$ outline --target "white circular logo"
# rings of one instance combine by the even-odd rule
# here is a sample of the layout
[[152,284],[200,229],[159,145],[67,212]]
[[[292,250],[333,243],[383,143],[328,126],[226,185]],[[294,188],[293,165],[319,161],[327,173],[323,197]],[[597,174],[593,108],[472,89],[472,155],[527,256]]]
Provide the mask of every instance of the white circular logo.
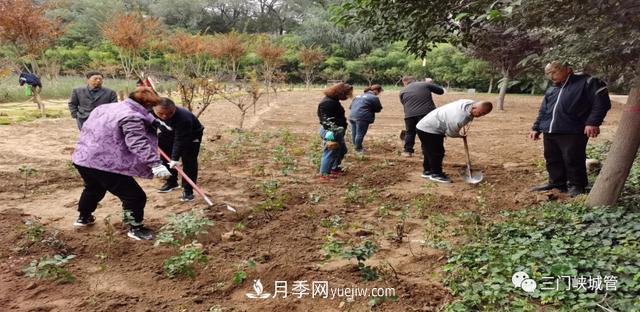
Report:
[[537,287],[537,283],[532,279],[526,279],[522,282],[521,286],[524,291],[529,293],[533,292],[536,288]]
[[524,272],[517,272],[513,274],[512,278],[512,282],[516,288],[520,288],[523,281],[530,278],[529,277],[528,274]]

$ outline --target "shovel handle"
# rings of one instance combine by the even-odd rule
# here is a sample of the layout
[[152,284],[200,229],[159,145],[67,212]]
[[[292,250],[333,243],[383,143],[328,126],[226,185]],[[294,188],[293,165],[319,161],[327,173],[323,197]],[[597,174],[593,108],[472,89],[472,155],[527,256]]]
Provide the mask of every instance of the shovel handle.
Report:
[[[182,177],[187,183],[191,185],[196,192],[201,196],[207,204],[209,207],[213,206],[212,202],[196,184],[188,177],[180,167],[181,166],[176,165],[174,168]],[[168,161],[172,161],[169,157],[162,149],[158,148],[160,155]]]
[[469,150],[468,146],[467,139],[466,135],[462,137],[463,139],[464,146],[466,158],[467,169],[467,173],[470,178],[471,176],[471,164]]

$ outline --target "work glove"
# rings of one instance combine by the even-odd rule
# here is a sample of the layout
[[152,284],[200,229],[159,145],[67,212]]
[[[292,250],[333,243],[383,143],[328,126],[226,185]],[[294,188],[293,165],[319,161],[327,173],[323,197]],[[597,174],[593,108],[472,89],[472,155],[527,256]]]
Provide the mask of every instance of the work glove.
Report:
[[168,165],[170,169],[175,169],[173,168],[177,165],[181,165],[179,161],[173,160],[171,160],[168,164]]
[[328,141],[335,141],[335,139],[333,131],[327,131],[325,134],[324,139]]
[[152,167],[152,170],[154,177],[164,179],[169,179],[167,178],[171,177],[171,172],[163,165],[162,164]]

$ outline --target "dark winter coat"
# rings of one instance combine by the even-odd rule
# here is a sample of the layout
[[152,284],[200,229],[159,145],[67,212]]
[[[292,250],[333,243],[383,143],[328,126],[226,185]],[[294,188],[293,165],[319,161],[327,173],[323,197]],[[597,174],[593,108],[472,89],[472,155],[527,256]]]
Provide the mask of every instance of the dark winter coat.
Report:
[[164,121],[165,124],[172,128],[170,130],[164,127],[159,127],[160,132],[158,136],[159,142],[161,146],[172,146],[172,151],[164,151],[171,154],[171,160],[179,160],[185,147],[188,146],[194,142],[200,142],[203,135],[204,128],[195,115],[186,109],[180,107],[176,107],[176,113],[169,119]]
[[329,130],[335,129],[337,127],[343,127],[346,131],[347,125],[347,121],[345,115],[345,111],[340,102],[336,99],[330,98],[332,97],[325,96],[321,101],[318,106],[317,114],[319,118],[320,123],[324,129]]
[[571,73],[563,84],[553,85],[547,89],[536,120],[533,125],[532,130],[544,133],[575,134],[579,134],[584,133],[584,129],[586,125],[595,126],[601,125],[611,105],[606,84],[600,80],[585,74],[579,74]]
[[405,118],[428,115],[427,114],[436,108],[432,98],[432,92],[440,95],[444,93],[444,89],[437,85],[426,82],[412,82],[403,89],[400,93],[400,101],[404,108]]

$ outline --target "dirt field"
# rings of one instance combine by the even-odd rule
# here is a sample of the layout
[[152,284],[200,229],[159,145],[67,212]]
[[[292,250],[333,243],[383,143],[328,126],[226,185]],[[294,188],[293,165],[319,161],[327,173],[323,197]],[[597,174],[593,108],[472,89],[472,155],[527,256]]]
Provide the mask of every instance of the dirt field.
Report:
[[[249,116],[247,123],[253,131],[242,135],[229,131],[237,124],[238,113],[231,104],[220,102],[212,105],[201,119],[206,128],[199,182],[217,205],[209,209],[200,201],[180,203],[178,191],[162,195],[155,191],[162,181],[140,180],[149,198],[145,212],[146,225],[158,230],[166,221],[167,215],[202,208],[214,224],[201,239],[210,261],[199,269],[195,279],[165,277],[162,262],[173,254],[173,249],[128,239],[121,223],[121,207],[115,196],[107,195],[96,212],[97,225],[81,231],[73,228],[82,182],[72,169],[70,159],[78,134],[74,120],[69,118],[40,120],[0,127],[0,174],[3,181],[0,196],[0,310],[17,311],[330,311],[435,311],[452,299],[443,282],[442,266],[447,262],[444,251],[430,247],[427,241],[437,226],[437,215],[448,221],[444,232],[462,227],[460,214],[475,212],[485,220],[498,219],[500,211],[525,207],[561,195],[531,193],[528,186],[545,181],[541,142],[529,142],[526,137],[540,102],[540,97],[508,95],[504,112],[496,111],[474,122],[469,139],[473,166],[484,171],[487,181],[476,187],[463,183],[457,172],[464,164],[462,141],[457,139],[446,140],[445,169],[455,181],[449,185],[436,185],[421,178],[421,157],[402,158],[398,133],[404,128],[402,109],[395,91],[384,92],[381,98],[384,109],[377,117],[365,141],[368,153],[359,158],[350,152],[344,162],[348,174],[331,184],[318,184],[312,157],[318,149],[316,107],[322,96],[320,91],[308,92],[296,91],[279,94],[270,106],[261,103],[257,116]],[[369,298],[329,299],[291,296],[293,281],[327,281],[331,287],[395,288],[395,296],[376,301]],[[381,248],[365,263],[379,268],[381,279],[363,283],[355,261],[337,258],[324,262],[323,246],[331,237],[348,244],[372,240]],[[64,284],[24,276],[21,268],[44,255],[72,254],[76,256],[66,267],[78,280]],[[284,198],[284,209],[266,214],[254,209],[266,197],[258,186],[263,180],[277,180]],[[245,296],[258,278],[273,295],[275,281],[289,281],[288,298],[250,299]],[[31,243],[25,238],[24,222],[35,218],[45,227],[44,238],[55,238],[57,244]],[[596,143],[612,138],[621,112],[621,103],[614,103]],[[277,146],[283,146],[295,163],[295,171],[285,176],[273,151]],[[102,222],[108,215],[117,231],[113,248],[106,249],[107,226]],[[23,164],[38,170],[29,180],[24,198],[24,181],[18,169]],[[438,105],[469,96],[465,94],[434,96]],[[243,271],[248,275],[242,283],[233,283],[234,273]],[[323,220],[340,220],[340,226],[327,227]],[[494,100],[496,96],[476,95],[470,98]],[[401,238],[397,239],[398,223],[404,223]],[[237,214],[224,210],[227,204],[237,209]]]

